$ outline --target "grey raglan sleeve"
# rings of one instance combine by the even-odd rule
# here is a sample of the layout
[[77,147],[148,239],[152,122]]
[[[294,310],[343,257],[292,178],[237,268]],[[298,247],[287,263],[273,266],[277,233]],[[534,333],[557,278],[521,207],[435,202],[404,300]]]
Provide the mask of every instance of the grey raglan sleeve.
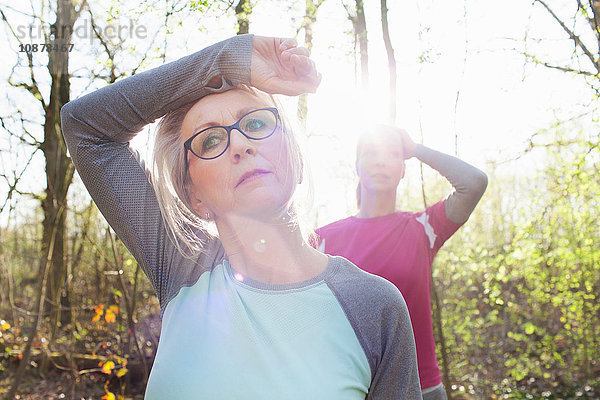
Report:
[[171,295],[168,279],[173,258],[179,258],[173,245],[168,238],[154,191],[149,180],[149,174],[137,153],[130,148],[129,141],[146,126],[170,111],[209,94],[224,91],[250,81],[250,60],[252,48],[252,35],[242,35],[224,41],[173,62],[114,83],[66,104],[61,111],[62,130],[73,162],[85,185],[101,212],[149,277],[163,307]]
[[383,278],[364,272],[349,261],[341,257],[332,257],[339,268],[328,283],[344,310],[367,356],[372,374],[371,384],[366,400],[413,400],[422,399],[417,364],[415,343],[410,319],[407,307],[401,294],[395,286]]

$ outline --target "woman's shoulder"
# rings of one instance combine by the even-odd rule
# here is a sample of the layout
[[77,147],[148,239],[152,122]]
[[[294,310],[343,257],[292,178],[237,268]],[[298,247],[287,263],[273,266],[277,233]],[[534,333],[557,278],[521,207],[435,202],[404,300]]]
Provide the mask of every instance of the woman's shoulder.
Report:
[[[336,296],[359,340],[369,361],[372,370],[382,375],[387,370],[391,371],[391,376],[395,381],[400,376],[407,376],[406,368],[410,369],[413,364],[411,360],[406,359],[406,354],[411,354],[414,359],[414,380],[418,382],[416,375],[416,357],[410,319],[406,304],[399,290],[390,282],[378,276],[365,272],[349,261],[341,257],[331,257],[330,262],[334,264],[335,270],[328,284]],[[398,374],[390,370],[391,366],[399,369]]]
[[355,218],[351,216],[346,218],[335,221],[320,227],[315,230],[317,233],[322,232],[326,232],[346,229],[354,223],[352,222],[356,219]]
[[331,261],[335,266],[335,271],[330,280],[330,285],[334,287],[340,297],[344,297],[343,301],[353,302],[358,308],[363,308],[362,313],[380,312],[406,309],[406,304],[402,295],[396,286],[387,280],[379,276],[367,272],[359,268],[350,261],[340,256],[331,256]]

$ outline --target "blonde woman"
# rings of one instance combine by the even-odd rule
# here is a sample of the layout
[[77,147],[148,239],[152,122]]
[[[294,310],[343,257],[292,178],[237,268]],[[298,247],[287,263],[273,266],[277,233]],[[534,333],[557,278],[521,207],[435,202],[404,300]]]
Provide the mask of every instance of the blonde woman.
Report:
[[[316,90],[321,79],[306,51],[292,41],[247,35],[228,39],[179,60],[113,84],[71,102],[62,109],[63,130],[73,162],[98,207],[142,267],[156,291],[162,311],[161,338],[145,395],[147,399],[421,399],[411,327],[404,299],[392,284],[362,271],[343,258],[326,256],[309,247],[296,220],[292,194],[302,178],[302,161],[294,135],[287,126],[280,107],[269,94],[295,95]],[[162,117],[157,131],[152,172],[148,172],[138,154],[131,150],[128,142],[148,124]],[[214,224],[219,235],[210,236],[206,226]]]

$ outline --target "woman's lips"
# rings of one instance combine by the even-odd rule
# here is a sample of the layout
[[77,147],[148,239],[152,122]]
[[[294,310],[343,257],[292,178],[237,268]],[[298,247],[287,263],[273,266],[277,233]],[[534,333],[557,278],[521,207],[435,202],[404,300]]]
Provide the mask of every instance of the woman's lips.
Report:
[[378,173],[379,174],[374,174],[370,177],[373,179],[389,179],[389,177],[387,175]]
[[256,170],[249,171],[242,175],[242,176],[236,185],[236,188],[245,183],[247,183],[260,178],[265,175],[271,173],[270,171],[258,169],[254,169]]

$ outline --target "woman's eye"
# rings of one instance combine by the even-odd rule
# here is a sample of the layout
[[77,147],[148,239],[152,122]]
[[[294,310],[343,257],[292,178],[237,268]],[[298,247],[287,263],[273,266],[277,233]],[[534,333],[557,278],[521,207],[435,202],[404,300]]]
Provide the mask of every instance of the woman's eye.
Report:
[[224,140],[222,136],[223,135],[215,134],[211,134],[203,140],[202,145],[202,152],[205,153],[209,152],[216,147]]
[[244,126],[244,130],[248,132],[251,132],[263,129],[265,125],[266,125],[264,121],[263,121],[259,119],[255,118],[249,120],[245,122]]

